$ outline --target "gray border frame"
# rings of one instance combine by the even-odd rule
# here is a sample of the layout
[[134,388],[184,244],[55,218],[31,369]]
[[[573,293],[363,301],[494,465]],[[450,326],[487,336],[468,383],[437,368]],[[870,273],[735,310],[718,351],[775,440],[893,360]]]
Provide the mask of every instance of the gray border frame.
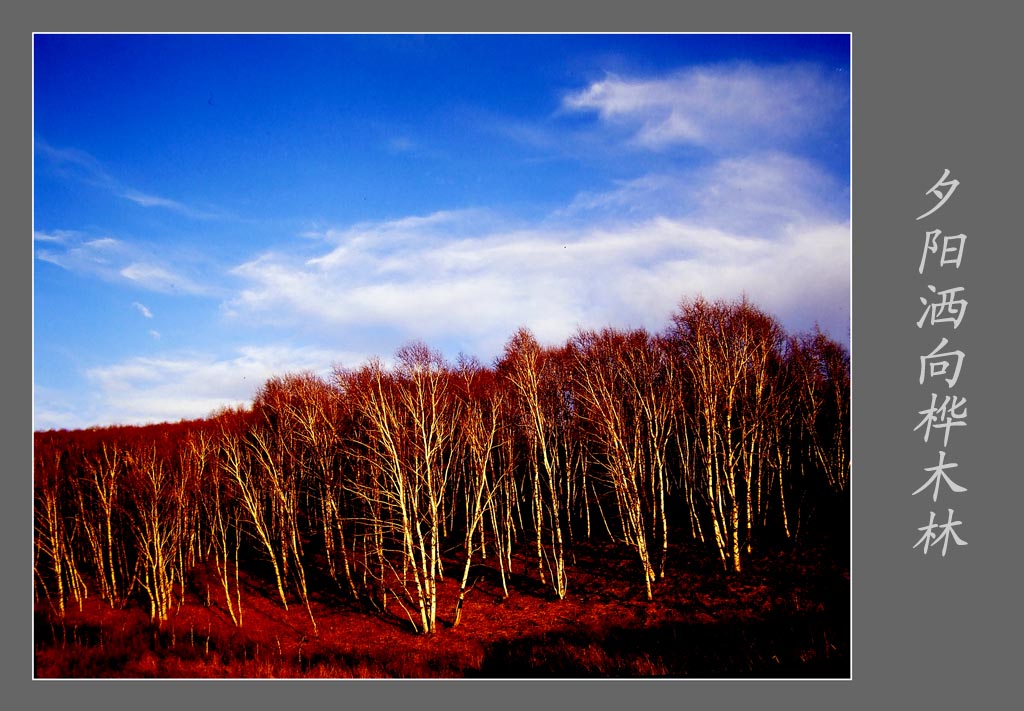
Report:
[[[3,507],[3,552],[14,581],[4,589],[3,681],[6,694],[25,704],[177,707],[198,691],[204,704],[275,706],[311,701],[352,705],[411,702],[450,707],[465,704],[511,707],[534,703],[580,706],[650,703],[781,704],[797,708],[858,708],[884,700],[931,709],[958,708],[1007,691],[1017,667],[1020,626],[1013,507],[1021,500],[1014,432],[1017,299],[1011,288],[1022,251],[1012,216],[1021,146],[1016,130],[1022,123],[1015,20],[1007,10],[916,2],[880,9],[825,8],[813,2],[731,2],[698,9],[651,0],[610,8],[582,2],[513,4],[485,8],[475,2],[395,3],[314,11],[303,2],[240,9],[193,2],[147,8],[131,2],[47,2],[5,13],[2,72],[11,99],[4,109],[4,201],[10,236],[3,241],[5,323],[15,327],[5,358],[3,449],[9,463]],[[30,546],[32,362],[31,265],[31,35],[33,31],[658,31],[853,32],[853,368],[854,620],[852,681],[420,682],[31,682]],[[964,265],[943,287],[964,286],[971,305],[962,327],[951,338],[967,355],[958,391],[968,397],[969,424],[952,435],[960,482],[970,490],[955,501],[967,547],[950,550],[946,558],[911,550],[929,508],[910,493],[922,483],[923,468],[934,464],[935,447],[924,445],[913,430],[929,393],[917,383],[919,357],[933,347],[941,332],[916,329],[927,279],[917,274],[924,232],[915,217],[931,206],[924,194],[947,167],[962,184],[930,226],[969,234]]]

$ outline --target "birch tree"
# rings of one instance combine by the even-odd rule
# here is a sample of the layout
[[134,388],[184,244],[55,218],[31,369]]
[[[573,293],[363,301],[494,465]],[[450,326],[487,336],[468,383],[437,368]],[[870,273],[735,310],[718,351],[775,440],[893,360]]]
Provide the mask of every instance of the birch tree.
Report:
[[264,484],[261,467],[252,465],[245,439],[247,430],[224,423],[219,434],[219,464],[226,479],[231,482],[234,496],[245,523],[244,529],[256,543],[257,548],[263,551],[273,571],[277,592],[284,608],[289,609],[282,574],[282,556],[279,550],[273,514],[273,503],[270,497],[270,487]]
[[343,417],[341,393],[311,372],[283,377],[279,386],[286,395],[278,403],[298,444],[296,454],[301,460],[300,467],[306,471],[310,495],[314,498],[310,519],[318,521],[330,576],[337,581],[340,567],[347,589],[354,598],[359,596],[352,574],[350,536],[346,531],[346,515],[347,503],[340,470],[341,436],[339,429]]
[[130,455],[128,496],[131,503],[130,525],[138,558],[138,581],[148,598],[151,618],[160,624],[167,619],[172,604],[176,577],[181,577],[176,565],[183,532],[180,524],[181,504],[185,486],[180,477],[175,477],[158,453],[156,446],[144,444]]
[[[203,431],[189,438],[187,446],[192,458],[205,464],[200,468],[205,474],[202,484],[204,495],[201,499],[204,516],[218,580],[231,618],[236,627],[242,627],[243,619],[240,579],[240,555],[241,545],[240,518],[241,514],[236,497],[226,473],[226,468],[218,458],[218,447],[224,447],[224,436]],[[238,416],[230,413],[220,415],[222,427],[230,428],[229,419],[237,420]]]
[[[475,535],[480,532],[480,549],[484,550],[484,529],[485,517],[489,512],[494,519],[495,498],[501,490],[503,474],[495,471],[495,455],[500,445],[503,433],[503,420],[504,394],[498,390],[494,381],[478,362],[465,359],[460,363],[461,389],[461,438],[465,451],[464,495],[466,510],[464,541],[465,558],[454,616],[453,626],[457,626],[461,620],[471,565],[476,548]],[[503,541],[495,526],[498,558],[503,580],[505,560]]]
[[[600,456],[596,462],[607,474],[616,498],[623,539],[638,555],[647,598],[652,600],[652,584],[663,575],[668,543],[668,518],[666,509],[667,451],[673,426],[672,391],[674,387],[674,366],[661,346],[644,331],[622,332],[606,329],[600,332],[582,332],[576,336],[576,375],[582,415],[588,422]],[[654,549],[660,549],[660,556],[655,556]]]
[[280,554],[281,572],[286,576],[291,573],[299,596],[308,613],[315,635],[317,631],[317,623],[310,604],[303,552],[303,502],[305,491],[302,460],[298,453],[296,425],[288,401],[290,394],[281,380],[271,379],[261,390],[254,401],[254,421],[248,432],[246,440],[254,465],[260,471],[259,484],[264,490],[266,510],[269,514],[268,533],[273,533],[278,543]]
[[720,301],[711,303],[699,298],[684,303],[673,317],[674,327],[672,334],[680,349],[682,363],[687,375],[687,403],[685,408],[699,465],[699,475],[717,551],[723,566],[738,572],[742,567],[742,554],[749,540],[750,504],[758,460],[763,453],[759,447],[764,431],[759,419],[767,410],[767,369],[771,353],[777,348],[780,331],[771,319],[744,299],[734,303]]
[[849,397],[850,387],[849,354],[841,345],[817,331],[792,339],[790,350],[798,392],[797,403],[804,434],[808,442],[809,457],[823,474],[829,488],[838,493],[845,492],[848,485],[850,469],[849,444]]
[[[359,384],[357,408],[364,421],[365,442],[361,458],[370,471],[369,480],[354,491],[364,499],[367,510],[375,512],[375,525],[397,542],[401,568],[398,578],[403,584],[402,597],[416,606],[419,622],[409,619],[418,631],[428,634],[436,630],[438,580],[443,574],[441,558],[444,505],[451,477],[460,406],[450,392],[449,373],[441,356],[420,343],[413,343],[400,349],[396,355],[398,365],[394,374],[388,374],[379,362],[371,363],[351,381]],[[411,575],[413,591],[404,586]]]
[[121,536],[123,525],[120,521],[124,496],[122,485],[127,470],[128,454],[125,446],[115,441],[101,441],[97,450],[84,455],[85,478],[77,490],[80,520],[92,554],[92,558],[102,596],[114,608],[123,607],[130,593],[129,565]]
[[74,482],[65,469],[66,453],[59,449],[48,447],[37,436],[35,446],[34,486],[35,496],[34,520],[35,542],[34,570],[36,583],[42,587],[46,598],[61,619],[66,613],[66,601],[73,600],[80,608],[87,593],[85,582],[78,568],[73,543],[73,533],[70,525],[74,519],[68,510],[68,489],[73,488]]
[[565,519],[567,515],[565,500],[568,471],[565,449],[560,446],[564,440],[568,416],[564,411],[563,393],[553,386],[553,361],[527,329],[520,329],[507,344],[499,368],[515,395],[519,425],[525,438],[527,450],[525,461],[529,474],[538,571],[542,583],[548,582],[557,598],[564,599],[567,590]]

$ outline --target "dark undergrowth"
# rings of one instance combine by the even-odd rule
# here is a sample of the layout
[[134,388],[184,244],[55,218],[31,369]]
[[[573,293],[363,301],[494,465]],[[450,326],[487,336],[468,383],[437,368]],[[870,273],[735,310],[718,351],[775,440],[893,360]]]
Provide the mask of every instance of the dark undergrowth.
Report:
[[151,624],[146,611],[133,604],[117,611],[91,596],[80,609],[72,603],[62,621],[42,602],[35,610],[35,676],[42,678],[230,677],[399,678],[475,677],[496,678],[663,677],[732,678],[848,678],[850,666],[850,586],[847,566],[833,562],[840,555],[825,549],[790,549],[751,555],[743,573],[725,573],[682,548],[674,550],[664,579],[656,585],[654,601],[646,601],[631,561],[609,544],[578,544],[566,600],[552,600],[538,581],[534,559],[517,557],[506,599],[493,559],[472,567],[473,586],[459,627],[451,627],[457,593],[456,561],[452,560],[439,595],[440,629],[430,637],[414,634],[404,611],[393,602],[385,612],[353,600],[338,589],[313,595],[314,632],[306,609],[295,599],[286,612],[267,581],[243,578],[241,628],[231,623],[222,592],[201,576],[190,581],[180,603],[162,625]]

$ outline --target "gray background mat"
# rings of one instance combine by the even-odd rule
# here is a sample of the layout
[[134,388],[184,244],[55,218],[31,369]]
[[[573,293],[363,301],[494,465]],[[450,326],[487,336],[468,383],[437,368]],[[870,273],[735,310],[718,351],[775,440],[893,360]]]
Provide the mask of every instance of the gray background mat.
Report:
[[[880,703],[935,710],[987,705],[985,699],[1008,699],[1020,657],[1019,564],[1014,512],[1021,500],[1017,442],[1019,323],[1014,275],[1022,253],[1017,219],[1022,119],[1016,18],[1010,9],[914,2],[883,9],[823,9],[819,2],[717,3],[713,9],[637,0],[615,6],[590,3],[516,3],[487,8],[481,3],[377,3],[305,12],[306,3],[230,8],[209,2],[181,2],[152,9],[128,2],[46,3],[4,12],[4,202],[3,277],[5,323],[13,326],[5,348],[3,451],[8,457],[2,519],[5,563],[3,673],[5,695],[46,708],[223,706],[270,708],[312,703],[341,707],[518,707],[525,704],[563,707],[715,704],[719,707],[863,708]],[[850,31],[853,39],[853,511],[853,681],[341,682],[33,682],[31,635],[32,182],[31,59],[32,31]],[[969,489],[954,500],[959,533],[969,545],[926,554],[912,548],[932,508],[944,522],[946,497],[936,505],[911,494],[928,477],[923,468],[937,464],[938,446],[914,431],[931,392],[945,393],[945,385],[918,384],[920,360],[944,335],[965,354],[963,373],[953,392],[967,399],[967,425],[951,433],[947,459],[959,462],[954,479]],[[937,327],[917,329],[927,285],[962,287],[971,307],[956,332]],[[918,272],[925,228],[968,234],[962,267],[954,272]],[[924,221],[914,219],[934,204],[925,194],[947,168],[961,183],[946,205]]]

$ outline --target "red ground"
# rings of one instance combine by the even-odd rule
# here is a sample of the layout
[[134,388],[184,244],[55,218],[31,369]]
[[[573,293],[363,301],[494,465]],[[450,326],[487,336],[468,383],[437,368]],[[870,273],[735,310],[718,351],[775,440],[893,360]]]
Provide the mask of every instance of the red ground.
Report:
[[439,601],[440,630],[432,636],[415,635],[402,609],[393,603],[383,615],[344,598],[341,593],[315,596],[312,607],[320,632],[316,636],[305,608],[296,599],[286,611],[263,581],[243,578],[243,626],[236,629],[227,613],[222,590],[213,583],[206,606],[207,581],[196,574],[183,603],[158,630],[150,625],[147,613],[133,606],[116,611],[94,596],[80,610],[73,606],[62,623],[51,616],[45,602],[36,606],[36,677],[464,677],[824,677],[849,677],[849,578],[846,566],[831,562],[823,550],[752,555],[743,574],[726,574],[711,566],[702,552],[699,557],[677,548],[651,603],[646,600],[632,561],[610,545],[576,546],[577,564],[570,567],[567,599],[552,600],[540,585],[532,558],[517,558],[509,598],[504,599],[492,558],[473,569],[478,581],[468,596],[460,626],[452,627],[461,564],[449,562]]

